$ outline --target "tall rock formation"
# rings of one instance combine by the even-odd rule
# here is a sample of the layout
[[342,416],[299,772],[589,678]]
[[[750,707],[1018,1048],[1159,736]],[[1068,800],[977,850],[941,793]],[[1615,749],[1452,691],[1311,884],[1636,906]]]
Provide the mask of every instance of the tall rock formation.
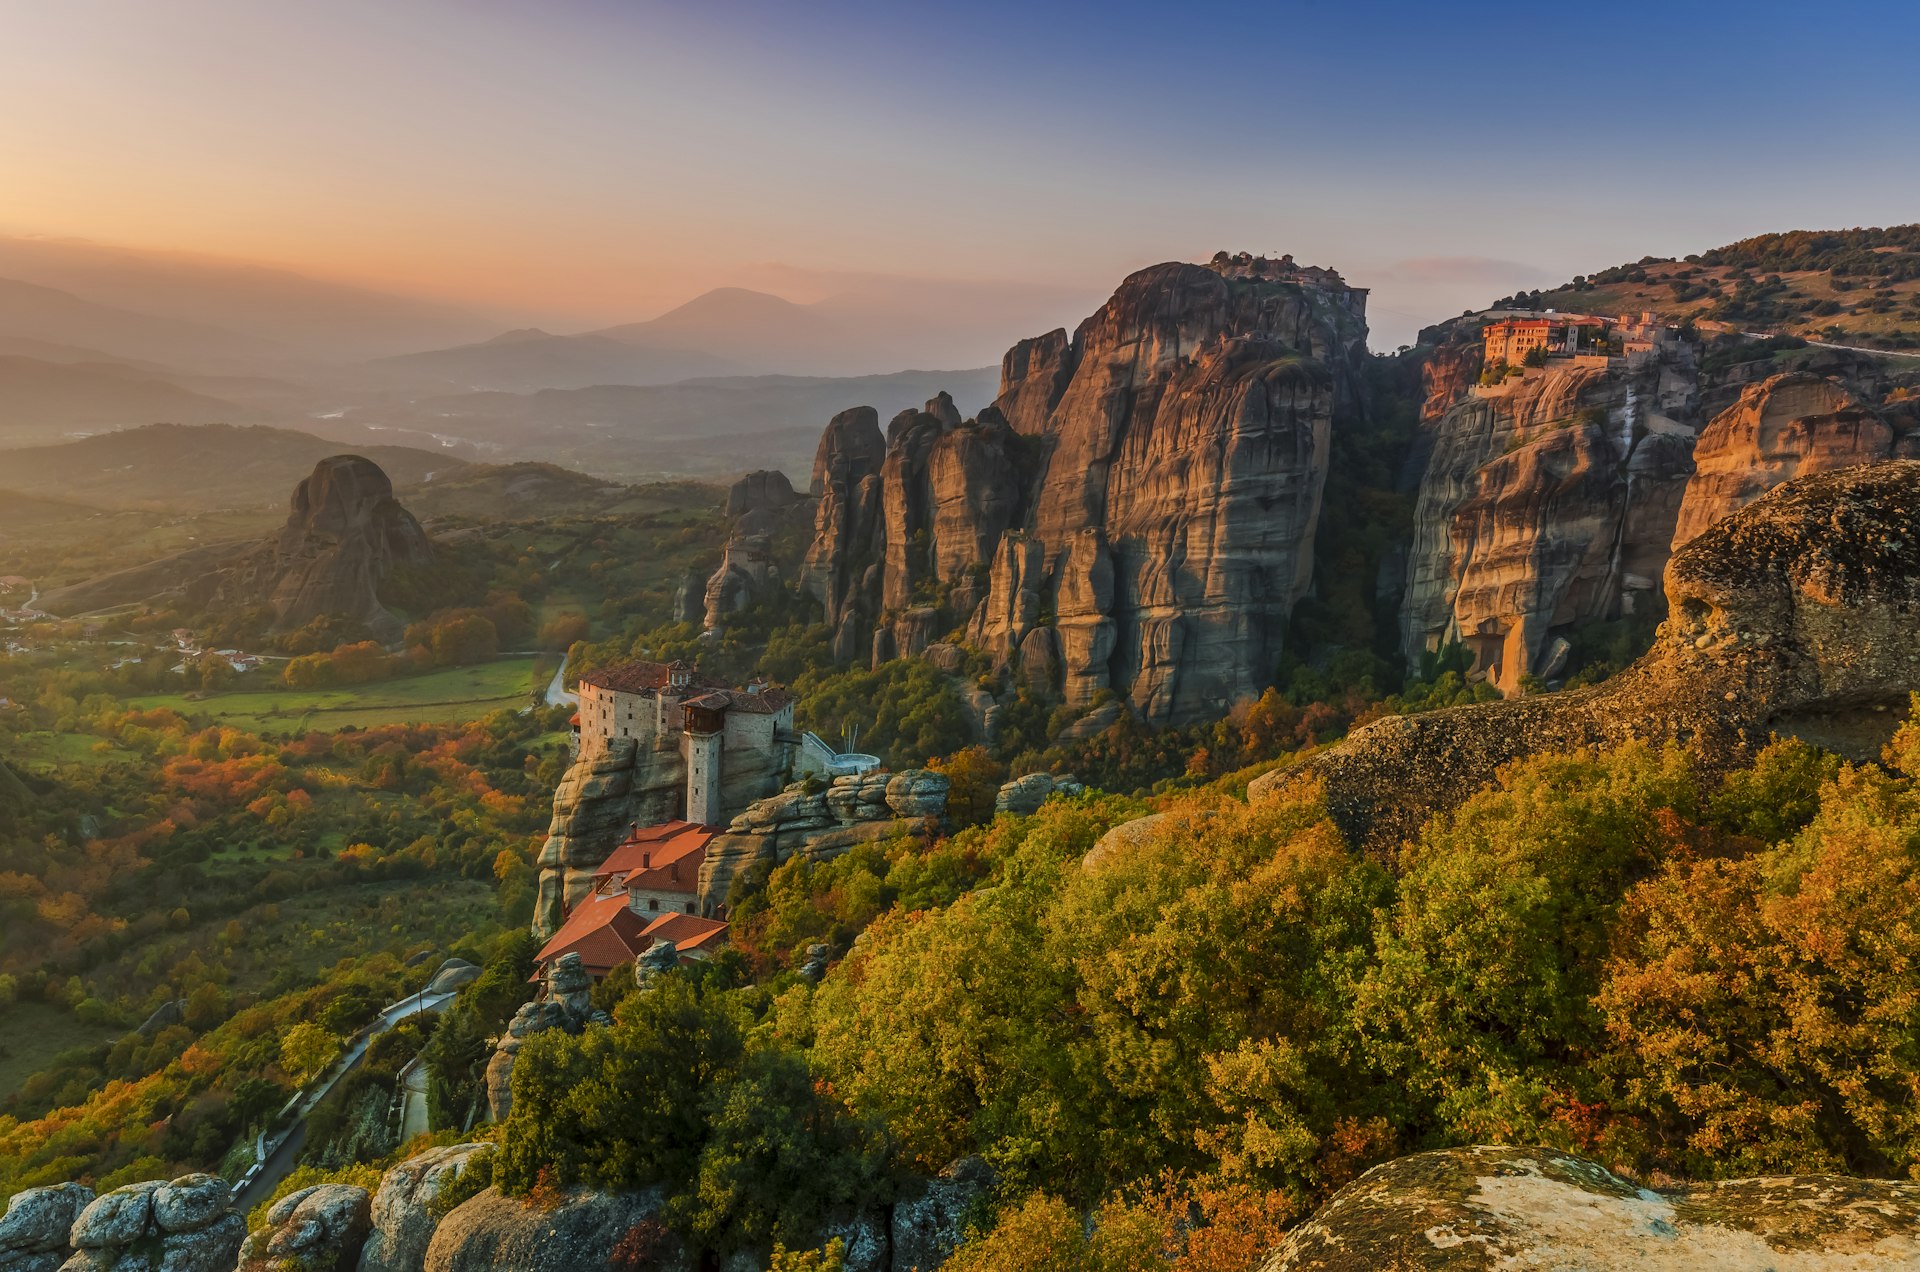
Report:
[[802,585],[823,606],[827,623],[833,633],[834,658],[846,662],[869,648],[883,549],[881,471],[888,446],[879,429],[877,411],[859,406],[834,416],[823,434],[812,470],[810,492],[817,499],[815,536],[803,566]]
[[726,511],[731,524],[722,562],[704,584],[704,627],[707,632],[721,632],[729,615],[771,598],[781,582],[773,543],[789,515],[801,499],[782,472],[762,469],[742,476],[729,489]]
[[834,629],[836,656],[890,655],[953,628],[1010,665],[1077,706],[1112,688],[1155,723],[1182,721],[1219,712],[1269,683],[1294,605],[1308,586],[1331,431],[1340,415],[1358,410],[1355,361],[1364,355],[1364,291],[1346,287],[1333,272],[1224,256],[1210,266],[1166,264],[1135,273],[1070,339],[1062,330],[1019,343],[1005,357],[997,402],[966,422],[944,396],[893,420],[879,454],[873,412],[847,412],[830,423],[814,468],[819,505],[807,579]]
[[339,455],[322,460],[293,493],[288,520],[276,539],[239,562],[223,590],[229,595],[252,595],[273,606],[276,630],[293,630],[323,615],[340,615],[362,624],[380,640],[399,640],[403,626],[378,600],[378,587],[395,568],[425,565],[432,561],[432,547],[416,519],[394,497],[391,481],[378,465],[357,455]]
[[1744,389],[1738,400],[1715,417],[1702,433],[1694,452],[1695,473],[1687,484],[1672,542],[1675,551],[1715,523],[1775,487],[1799,476],[1880,461],[1893,455],[1894,433],[1886,421],[1836,380],[1805,372],[1776,375]]
[[39,602],[49,613],[72,614],[142,602],[182,603],[189,611],[267,606],[274,612],[273,631],[292,631],[321,616],[339,616],[359,624],[385,643],[401,639],[403,626],[379,601],[379,588],[396,569],[429,565],[433,560],[432,544],[416,519],[395,499],[391,482],[379,465],[358,455],[339,455],[322,460],[293,492],[288,520],[276,536],[260,541],[210,545],[44,593]]
[[1491,388],[1468,387],[1459,373],[1478,346],[1447,346],[1453,354],[1429,380],[1424,420],[1428,450],[1419,493],[1401,613],[1402,648],[1410,663],[1446,643],[1461,642],[1473,652],[1476,672],[1509,695],[1519,691],[1524,677],[1557,671],[1552,644],[1555,634],[1580,623],[1611,618],[1661,604],[1658,591],[1699,425],[1698,377],[1691,346],[1677,339],[1633,360],[1586,359],[1538,370]]

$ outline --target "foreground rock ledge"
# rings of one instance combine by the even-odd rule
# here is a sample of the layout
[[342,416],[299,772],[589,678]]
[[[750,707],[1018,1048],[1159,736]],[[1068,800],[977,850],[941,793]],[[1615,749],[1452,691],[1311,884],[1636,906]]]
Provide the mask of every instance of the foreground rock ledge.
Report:
[[1738,1180],[1653,1191],[1637,1187],[1584,1159],[1546,1149],[1483,1146],[1428,1152],[1384,1163],[1344,1188],[1290,1236],[1260,1272],[1402,1272],[1465,1269],[1554,1269],[1564,1272],[1628,1268],[1653,1272],[1812,1272],[1920,1267],[1920,1184],[1813,1175]]

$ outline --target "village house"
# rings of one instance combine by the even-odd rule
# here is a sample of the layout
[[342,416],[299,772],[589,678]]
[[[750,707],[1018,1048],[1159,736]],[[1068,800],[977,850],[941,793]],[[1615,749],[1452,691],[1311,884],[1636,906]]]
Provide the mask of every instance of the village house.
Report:
[[539,952],[535,961],[542,968],[566,953],[578,953],[586,969],[598,980],[623,963],[629,963],[660,940],[672,941],[683,961],[706,958],[726,944],[726,921],[697,914],[699,873],[716,828],[678,819],[655,827],[635,827],[595,873],[592,891],[570,911],[563,925]]
[[1487,324],[1482,331],[1484,366],[1522,368],[1528,356],[1537,350],[1543,358],[1593,360],[1595,366],[1616,358],[1630,359],[1646,354],[1673,337],[1674,329],[1661,325],[1653,313],[1614,318],[1547,311],[1537,316],[1508,316]]
[[726,821],[725,783],[731,769],[773,774],[775,790],[781,776],[791,771],[802,740],[793,730],[793,697],[787,692],[757,679],[738,689],[703,675],[686,662],[661,663],[641,661],[583,674],[578,685],[579,709],[575,717],[575,750],[583,759],[603,753],[614,739],[634,739],[642,750],[677,750],[686,764],[684,819],[713,826]]

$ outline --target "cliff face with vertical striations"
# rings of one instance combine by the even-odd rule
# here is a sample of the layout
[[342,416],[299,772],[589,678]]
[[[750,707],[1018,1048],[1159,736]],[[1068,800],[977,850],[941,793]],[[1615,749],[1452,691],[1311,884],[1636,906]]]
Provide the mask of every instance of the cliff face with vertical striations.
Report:
[[1223,260],[1212,267],[1170,263],[1135,274],[1069,338],[1062,330],[1019,343],[1005,357],[997,401],[972,421],[963,421],[945,396],[893,420],[880,455],[873,412],[848,412],[829,424],[814,470],[820,502],[806,578],[835,632],[838,657],[907,653],[955,627],[1024,677],[1081,706],[1111,688],[1156,723],[1214,714],[1270,682],[1293,607],[1308,586],[1331,432],[1340,414],[1357,410],[1356,364],[1364,354],[1364,296],[1327,271]]
[[1455,374],[1443,378],[1452,396],[1430,391],[1426,406],[1430,448],[1419,492],[1401,617],[1403,650],[1410,660],[1450,642],[1463,642],[1473,654],[1475,671],[1509,694],[1518,691],[1523,677],[1553,675],[1565,655],[1555,633],[1583,622],[1612,618],[1662,604],[1657,593],[1698,427],[1698,378],[1690,345],[1676,342],[1637,359],[1554,366],[1491,389],[1466,387]]

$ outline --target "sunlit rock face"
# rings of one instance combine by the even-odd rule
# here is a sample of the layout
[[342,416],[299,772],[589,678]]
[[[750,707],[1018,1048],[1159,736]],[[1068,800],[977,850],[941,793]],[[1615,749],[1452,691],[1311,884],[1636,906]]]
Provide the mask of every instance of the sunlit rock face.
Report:
[[1699,425],[1697,376],[1689,346],[1678,343],[1633,364],[1553,366],[1491,392],[1470,391],[1457,371],[1468,356],[1457,352],[1429,382],[1423,442],[1427,445],[1401,611],[1402,647],[1412,666],[1424,652],[1458,641],[1474,654],[1474,673],[1511,695],[1527,677],[1553,674],[1555,633],[1582,623],[1654,609]]
[[1777,375],[1744,389],[1737,401],[1713,418],[1701,435],[1694,453],[1695,473],[1687,484],[1671,546],[1677,550],[1716,522],[1793,477],[1880,461],[1893,455],[1895,436],[1887,421],[1836,380],[1805,372]]
[[1530,754],[1617,745],[1634,738],[1687,745],[1705,777],[1747,764],[1774,736],[1796,737],[1859,762],[1879,757],[1920,683],[1920,461],[1894,460],[1796,479],[1715,523],[1673,555],[1663,580],[1670,611],[1651,650],[1625,671],[1594,687],[1377,720],[1295,766],[1258,777],[1248,787],[1254,802],[1283,797],[1300,781],[1312,782],[1350,843],[1386,853],[1496,777],[1501,765]]
[[844,657],[899,651],[899,641],[861,641],[858,629],[888,628],[910,609],[930,610],[1002,665],[1037,662],[1026,676],[1077,706],[1112,688],[1156,724],[1214,715],[1269,682],[1294,605],[1308,587],[1332,430],[1343,413],[1357,410],[1355,360],[1364,355],[1364,296],[1328,274],[1255,277],[1245,271],[1170,263],[1136,273],[1070,337],[1062,330],[1019,343],[1005,356],[998,400],[975,420],[963,421],[944,397],[894,419],[877,463],[871,452],[877,421],[847,413],[830,424],[814,470],[821,504],[808,574]]

